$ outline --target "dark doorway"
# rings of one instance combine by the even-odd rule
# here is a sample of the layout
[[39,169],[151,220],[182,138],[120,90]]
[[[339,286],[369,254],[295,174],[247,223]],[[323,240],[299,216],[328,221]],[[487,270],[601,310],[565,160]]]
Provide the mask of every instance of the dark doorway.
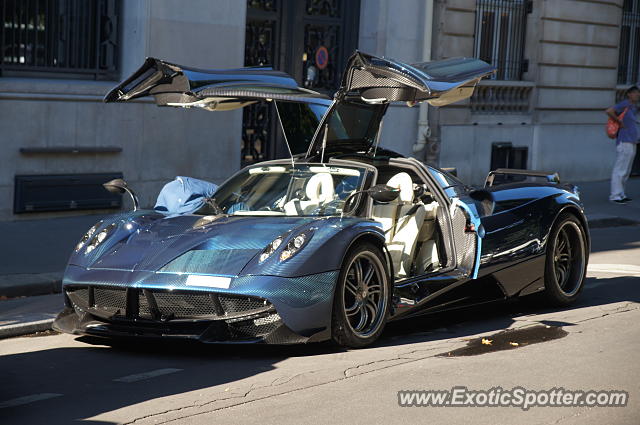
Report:
[[[247,0],[246,36],[245,45],[245,66],[269,66],[289,73],[297,80],[299,85],[331,96],[338,87],[340,77],[346,61],[357,46],[359,25],[360,0]],[[256,162],[288,156],[288,151],[277,127],[276,113],[271,104],[261,103],[244,108],[243,117],[241,161],[243,166]]]

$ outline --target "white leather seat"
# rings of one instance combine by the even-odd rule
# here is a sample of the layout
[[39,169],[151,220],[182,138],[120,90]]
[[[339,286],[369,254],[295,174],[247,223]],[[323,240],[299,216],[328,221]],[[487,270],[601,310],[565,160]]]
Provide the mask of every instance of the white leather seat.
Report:
[[434,201],[432,203],[425,205],[425,217],[418,236],[418,241],[423,242],[432,239],[435,228],[435,223],[438,205],[438,203]]
[[391,255],[396,277],[405,277],[409,276],[415,255],[415,249],[419,233],[426,214],[425,206],[421,203],[413,204],[413,183],[409,174],[402,172],[393,176],[386,184],[399,189],[400,193],[396,200],[384,205],[374,205],[373,218],[377,221],[381,222],[386,233],[387,247]]
[[[387,244],[391,242],[395,233],[395,225],[402,206],[408,198],[410,203],[413,196],[411,177],[406,173],[402,172],[395,175],[386,183],[389,186],[400,190],[399,196],[394,200],[384,204],[374,204],[372,216],[377,221],[381,223],[386,237]],[[408,186],[411,192],[406,191]]]
[[439,266],[439,260],[437,248],[434,237],[435,228],[436,224],[438,203],[434,201],[429,204],[425,205],[426,214],[417,239],[420,247],[415,260],[417,274],[423,274],[426,272],[437,269]]
[[318,173],[309,178],[305,187],[305,192],[307,200],[294,199],[288,202],[284,205],[285,215],[305,215],[310,214],[313,210],[334,199],[334,187],[332,175],[328,173]]

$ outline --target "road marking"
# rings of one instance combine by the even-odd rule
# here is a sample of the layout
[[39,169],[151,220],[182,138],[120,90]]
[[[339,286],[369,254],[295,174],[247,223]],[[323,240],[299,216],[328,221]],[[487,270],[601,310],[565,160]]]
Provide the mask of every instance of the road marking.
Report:
[[58,397],[64,394],[52,393],[42,393],[40,394],[36,394],[17,398],[0,402],[0,409],[4,408],[17,406],[48,399]]
[[135,382],[159,376],[173,373],[178,372],[184,369],[168,368],[164,368],[143,373],[130,375],[118,378],[112,381],[119,382],[123,382],[128,383]]
[[640,266],[635,265],[619,264],[589,264],[587,270],[588,272],[595,273],[612,273],[620,275],[631,276],[636,276],[640,277]]

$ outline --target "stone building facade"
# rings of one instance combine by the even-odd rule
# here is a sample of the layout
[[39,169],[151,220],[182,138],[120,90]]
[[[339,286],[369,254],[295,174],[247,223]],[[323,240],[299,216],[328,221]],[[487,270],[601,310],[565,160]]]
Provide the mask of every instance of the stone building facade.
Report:
[[[442,166],[455,166],[463,179],[477,184],[481,182],[493,165],[557,171],[563,179],[571,181],[601,180],[609,177],[615,154],[614,143],[604,135],[605,110],[621,97],[623,90],[638,80],[637,39],[629,40],[629,27],[637,32],[639,6],[637,0],[437,0],[433,28],[435,57],[466,56],[482,56],[480,38],[492,35],[494,48],[507,49],[522,36],[524,41],[514,48],[521,64],[520,71],[510,75],[499,72],[496,79],[483,81],[472,99],[463,104],[452,105],[432,112],[430,125],[433,131],[432,154]],[[524,15],[523,26],[514,25],[517,7]],[[621,72],[628,58],[635,62],[629,68],[631,72]],[[500,62],[494,49],[494,64],[508,66],[508,61]]]
[[[267,112],[236,111],[220,113],[155,107],[149,99],[120,105],[102,104],[102,96],[121,79],[129,75],[149,56],[200,68],[228,68],[269,64],[291,73],[303,85],[329,93],[336,88],[340,67],[354,48],[412,63],[456,56],[484,56],[504,69],[492,80],[483,81],[472,100],[443,108],[391,106],[384,122],[381,145],[438,165],[456,167],[461,178],[478,184],[495,164],[559,171],[566,181],[607,179],[614,154],[612,143],[604,135],[605,110],[638,74],[638,41],[629,35],[638,29],[639,0],[190,0],[188,4],[167,0],[94,0],[90,1],[56,0],[46,3],[75,9],[57,10],[73,22],[90,3],[112,14],[96,23],[96,53],[111,61],[94,74],[50,61],[50,51],[67,53],[75,41],[86,39],[64,29],[55,43],[43,36],[47,27],[46,13],[36,9],[3,16],[4,25],[0,42],[4,52],[0,66],[0,125],[3,150],[0,156],[0,221],[47,218],[110,211],[114,209],[79,210],[72,205],[53,211],[14,213],[17,204],[16,187],[17,176],[84,176],[94,173],[120,173],[138,191],[143,205],[151,205],[163,184],[181,174],[221,183],[245,163],[280,156],[284,153]],[[319,70],[311,60],[320,45],[328,47],[330,66]],[[6,10],[44,3],[0,0]],[[268,118],[256,129],[256,117]],[[87,42],[74,48],[92,50]],[[29,33],[34,37],[23,39],[14,35]],[[77,24],[78,31],[87,29],[85,24]]]
[[[29,53],[46,42],[36,29],[47,24],[46,18],[52,11],[37,11],[20,9],[37,2],[21,2],[3,0],[6,8],[14,7],[14,19],[6,15],[2,41],[5,53],[0,80],[0,123],[2,146],[0,157],[0,220],[34,219],[113,211],[96,209],[82,210],[60,207],[54,212],[33,212],[14,214],[16,176],[52,176],[53,185],[38,189],[45,193],[66,190],[55,186],[55,176],[76,176],[80,180],[93,173],[121,173],[140,195],[142,205],[152,204],[161,186],[178,175],[187,175],[219,182],[239,168],[238,136],[242,122],[242,112],[221,114],[157,107],[148,100],[116,105],[102,103],[103,96],[120,79],[136,70],[148,56],[204,68],[229,68],[243,66],[246,3],[230,0],[192,0],[188,8],[169,0],[115,1],[94,1],[99,6],[117,6],[116,12],[101,21],[98,30],[104,38],[106,31],[113,32],[117,69],[109,75],[83,74],[84,69],[60,72],[52,62],[49,67],[20,67],[30,60]],[[58,45],[66,40],[59,39],[43,46],[61,55],[85,47]],[[83,14],[82,10],[57,11],[70,20]],[[31,34],[40,41],[13,42],[21,35]],[[58,1],[57,6],[81,7],[80,2]],[[75,26],[69,23],[70,30],[83,28],[81,21]],[[65,36],[77,41],[81,38],[66,32]],[[11,57],[12,46],[16,53]]]

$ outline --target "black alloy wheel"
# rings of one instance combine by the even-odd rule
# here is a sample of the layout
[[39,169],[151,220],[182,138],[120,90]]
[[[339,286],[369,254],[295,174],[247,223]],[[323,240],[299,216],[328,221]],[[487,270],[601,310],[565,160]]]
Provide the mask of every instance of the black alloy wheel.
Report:
[[382,332],[389,313],[391,297],[391,284],[385,261],[380,249],[369,243],[363,243],[353,248],[345,258],[336,288],[332,318],[332,338],[340,345],[353,348],[360,348],[369,345],[375,341]]
[[547,247],[545,270],[545,294],[548,301],[556,305],[566,305],[574,301],[584,286],[588,254],[585,233],[582,225],[574,215],[564,215],[558,220],[551,233]]

